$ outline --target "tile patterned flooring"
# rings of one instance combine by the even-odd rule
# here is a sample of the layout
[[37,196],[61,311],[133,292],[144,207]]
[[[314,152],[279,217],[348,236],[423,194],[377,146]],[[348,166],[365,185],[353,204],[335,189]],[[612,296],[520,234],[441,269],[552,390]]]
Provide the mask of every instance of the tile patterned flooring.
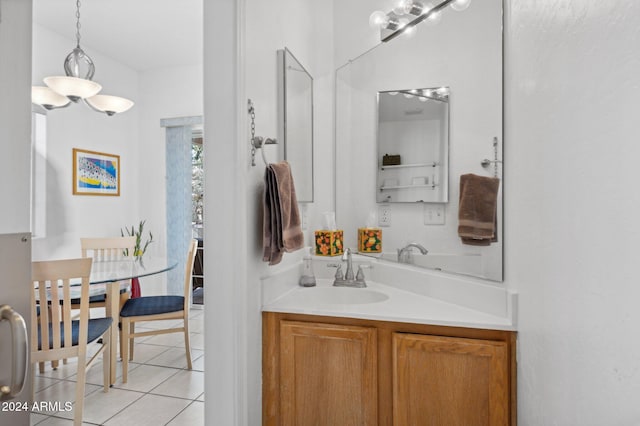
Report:
[[[119,359],[117,381],[107,394],[102,390],[102,361],[98,359],[87,373],[84,406],[83,425],[128,426],[191,426],[204,425],[204,311],[193,309],[190,314],[190,327],[193,369],[187,371],[183,335],[179,333],[143,337],[135,340],[134,360],[130,362],[128,384],[123,384],[121,380],[121,363]],[[35,401],[74,401],[75,395],[76,359],[71,359],[54,371],[48,363],[44,374],[35,373]],[[31,414],[31,425],[46,426],[63,426],[72,425],[73,411],[52,411]],[[182,321],[157,321],[137,324],[136,329],[173,327]]]

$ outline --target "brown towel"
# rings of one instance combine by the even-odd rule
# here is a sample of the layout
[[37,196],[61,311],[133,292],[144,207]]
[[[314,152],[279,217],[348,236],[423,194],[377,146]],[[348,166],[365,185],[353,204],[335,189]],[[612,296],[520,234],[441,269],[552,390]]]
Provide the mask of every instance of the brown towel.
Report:
[[263,260],[268,261],[271,266],[281,262],[283,252],[291,252],[302,248],[304,244],[304,237],[300,224],[300,218],[294,184],[289,164],[284,161],[279,163],[270,164],[265,171],[265,185],[263,231]]
[[464,244],[475,245],[490,245],[491,242],[497,241],[496,224],[496,220],[497,198],[500,181],[498,178],[487,177],[470,174],[464,174],[460,178],[459,224],[458,229],[458,233]]

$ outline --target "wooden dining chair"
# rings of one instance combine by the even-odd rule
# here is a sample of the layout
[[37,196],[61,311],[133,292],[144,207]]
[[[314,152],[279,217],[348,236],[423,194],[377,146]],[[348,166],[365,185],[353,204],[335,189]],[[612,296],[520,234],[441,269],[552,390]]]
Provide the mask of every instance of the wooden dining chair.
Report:
[[[135,256],[134,255],[136,240],[136,236],[128,236],[124,237],[97,237],[81,238],[81,256],[84,258],[92,258],[94,262],[113,261]],[[107,302],[106,287],[105,292],[101,294],[90,296],[89,301],[90,308],[106,308]],[[120,290],[120,297],[119,308],[121,309],[125,302],[130,296],[130,292],[126,290]],[[79,300],[72,300],[72,309],[79,309]],[[55,360],[52,364],[54,368],[58,365]],[[62,361],[66,363],[66,359]],[[122,338],[120,340],[122,344]]]
[[[184,333],[186,357],[188,369],[192,370],[192,365],[189,332],[189,313],[192,271],[197,249],[197,240],[192,240],[189,245],[185,267],[184,286],[183,296],[172,295],[152,296],[143,297],[127,300],[120,312],[122,340],[125,344],[122,344],[123,375],[122,377],[123,383],[127,383],[129,361],[133,359],[134,338],[139,337],[179,332]],[[135,323],[145,321],[170,320],[172,319],[182,319],[183,323],[181,327],[154,330],[142,332],[135,332]]]
[[[108,393],[110,382],[110,335],[112,323],[112,318],[103,318],[89,319],[89,280],[92,263],[92,258],[32,262],[32,276],[33,284],[31,294],[32,313],[31,318],[31,364],[42,364],[47,361],[56,361],[60,359],[77,358],[76,390],[74,412],[74,426],[80,426],[82,422],[86,372],[101,353],[103,358],[104,391]],[[79,304],[80,314],[79,320],[73,320],[71,314],[71,280],[81,279]],[[87,362],[87,344],[102,338],[99,349]],[[48,305],[50,309],[39,309],[40,305]],[[74,291],[78,288],[74,284]]]
[[[119,260],[128,257],[134,256],[134,252],[136,241],[136,236],[126,237],[88,238],[81,238],[81,256],[84,258],[90,257],[96,262]],[[90,299],[91,308],[106,307],[106,293],[104,294],[92,296]],[[129,297],[129,293],[125,291],[121,293],[120,308]]]

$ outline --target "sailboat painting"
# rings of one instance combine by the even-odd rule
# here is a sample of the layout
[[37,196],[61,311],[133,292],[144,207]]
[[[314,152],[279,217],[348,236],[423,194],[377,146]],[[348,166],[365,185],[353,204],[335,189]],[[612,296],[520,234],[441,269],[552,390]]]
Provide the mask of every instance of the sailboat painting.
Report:
[[115,155],[73,148],[73,195],[99,195],[120,196],[120,157]]

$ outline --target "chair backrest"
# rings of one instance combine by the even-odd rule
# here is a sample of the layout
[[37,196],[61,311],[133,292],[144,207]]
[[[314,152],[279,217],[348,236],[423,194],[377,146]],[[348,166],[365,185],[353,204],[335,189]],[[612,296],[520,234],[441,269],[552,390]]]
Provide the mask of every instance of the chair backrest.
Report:
[[184,295],[184,308],[187,312],[189,308],[190,298],[192,287],[192,276],[193,268],[197,251],[198,240],[192,239],[189,245],[189,248],[185,265],[185,272]]
[[81,238],[81,250],[83,258],[91,257],[96,261],[101,261],[116,260],[128,257],[134,256],[134,250],[136,243],[136,236],[128,236],[126,237],[96,238]]
[[[92,258],[80,258],[63,260],[32,262],[32,279],[33,283],[31,295],[32,308],[31,335],[32,343],[31,347],[33,353],[38,351],[38,328],[40,328],[41,340],[41,352],[58,352],[62,354],[59,358],[76,356],[85,352],[88,332],[89,306],[89,284],[92,262]],[[78,332],[78,344],[75,348],[72,344],[71,287],[71,281],[77,279],[81,280],[80,293],[80,316]],[[64,339],[61,338],[61,329],[64,333]],[[39,302],[39,316],[38,313],[38,300]]]

